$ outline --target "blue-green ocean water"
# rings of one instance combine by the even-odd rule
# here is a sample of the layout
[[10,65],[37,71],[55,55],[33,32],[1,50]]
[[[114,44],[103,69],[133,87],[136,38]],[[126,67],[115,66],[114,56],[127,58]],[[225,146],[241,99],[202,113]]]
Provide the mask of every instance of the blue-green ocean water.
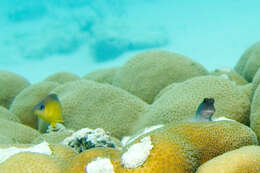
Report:
[[260,14],[259,10],[260,0],[222,0],[216,1],[200,0],[196,1],[180,0],[67,0],[2,0],[0,4],[0,68],[18,73],[33,82],[39,81],[48,75],[60,71],[69,71],[81,76],[98,68],[121,65],[129,58],[139,52],[151,49],[164,49],[183,54],[199,62],[209,70],[221,67],[233,67],[245,49],[260,39]]

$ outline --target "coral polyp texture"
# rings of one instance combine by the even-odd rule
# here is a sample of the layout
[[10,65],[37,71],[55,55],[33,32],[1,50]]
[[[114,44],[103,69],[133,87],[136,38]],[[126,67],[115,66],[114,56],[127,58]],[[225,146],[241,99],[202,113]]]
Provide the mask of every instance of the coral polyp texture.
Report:
[[57,72],[59,73],[55,73],[45,78],[44,81],[55,82],[60,84],[64,84],[64,83],[73,81],[81,79],[80,78],[80,77],[72,73],[66,72]]
[[145,102],[138,98],[121,89],[108,84],[103,84],[92,81],[82,80],[79,81],[69,82],[54,89],[52,92],[57,94],[60,100],[63,111],[63,117],[65,128],[76,130],[87,127],[92,129],[101,128],[111,133],[111,135],[120,138],[129,135],[131,130],[135,124],[137,119],[146,111],[148,106]]
[[259,68],[256,73],[253,79],[252,84],[252,90],[251,99],[252,101],[255,92],[260,83],[260,68]]
[[20,122],[19,118],[15,115],[9,111],[9,110],[2,106],[0,106],[0,119],[4,119],[13,121],[18,122]]
[[68,165],[67,169],[66,169],[65,173],[102,173],[102,171],[96,171],[99,169],[94,170],[93,166],[94,162],[95,162],[101,159],[105,159],[108,161],[104,162],[108,164],[109,165],[99,165],[97,166],[101,168],[98,170],[102,170],[102,166],[104,171],[106,167],[109,167],[109,170],[113,173],[121,173],[120,168],[120,160],[121,152],[117,150],[110,148],[93,148],[91,149],[86,151],[79,154],[75,157],[73,159]]
[[258,138],[259,141],[260,139],[260,87],[259,85],[255,91],[252,101],[251,105],[250,120],[250,126],[255,132]]
[[166,92],[150,106],[148,110],[139,120],[136,124],[135,131],[147,126],[158,124],[163,124],[172,122],[176,122],[176,123],[184,121],[191,120],[193,117],[197,108],[204,98],[214,98],[215,102],[215,107],[216,111],[213,116],[213,118],[225,116],[227,118],[232,119],[245,124],[249,124],[250,102],[248,96],[229,80],[221,77],[213,76],[203,76],[190,79],[178,84],[171,89]]
[[234,84],[240,85],[244,85],[248,83],[242,76],[232,69],[230,68],[220,68],[218,69],[217,69],[210,73],[212,75],[220,76],[230,80],[234,82],[236,83]]
[[224,121],[200,122],[189,122],[181,123],[177,125],[173,124],[168,124],[164,130],[169,133],[176,134],[184,137],[199,149],[202,153],[201,158],[201,164],[219,155],[232,150],[237,149],[243,146],[252,145],[257,145],[258,143],[257,138],[254,132],[248,127],[242,124],[235,121],[223,120]]
[[121,172],[124,173],[149,173],[154,172],[158,173],[173,172],[186,172],[193,173],[199,165],[200,152],[194,145],[184,138],[180,136],[164,131],[156,130],[144,134],[126,145],[123,151],[121,158],[121,163],[122,167]]
[[10,111],[18,117],[23,124],[27,125],[36,129],[37,127],[37,116],[33,114],[33,109],[36,104],[43,98],[48,95],[51,90],[52,90],[59,85],[58,84],[53,82],[39,82],[41,83],[34,84],[28,87],[18,94],[10,107]]
[[116,74],[119,69],[119,67],[110,67],[112,68],[100,69],[99,69],[95,71],[89,73],[83,76],[82,79],[88,80],[92,80],[97,82],[104,83],[112,84],[114,79],[115,74]]
[[26,79],[19,75],[11,72],[5,71],[0,71],[0,105],[5,107],[8,108],[10,108],[9,107],[16,95],[17,95],[25,88],[29,86],[29,82]]
[[135,95],[139,97],[148,103],[152,103],[154,98],[159,92],[163,88],[175,82],[181,82],[185,80],[196,76],[207,75],[208,73],[204,67],[198,63],[193,61],[189,58],[182,55],[173,53],[166,51],[149,51],[142,53],[138,54],[127,61],[117,72],[113,81],[113,85],[122,88]]
[[260,147],[258,146],[245,146],[245,147],[225,153],[224,154],[214,158],[205,163],[198,168],[197,173],[236,173],[240,172],[247,173],[259,173],[260,169]]
[[[0,119],[0,135],[6,136],[10,138],[16,143],[28,144],[32,142],[36,137],[40,136],[40,133],[36,130],[32,128],[22,124],[12,121],[2,119],[1,121]],[[1,140],[0,142],[1,144]]]
[[247,81],[252,82],[253,78],[254,78],[255,74],[260,66],[260,42],[257,42],[246,50],[242,55],[237,63],[235,67],[235,70],[247,80]]

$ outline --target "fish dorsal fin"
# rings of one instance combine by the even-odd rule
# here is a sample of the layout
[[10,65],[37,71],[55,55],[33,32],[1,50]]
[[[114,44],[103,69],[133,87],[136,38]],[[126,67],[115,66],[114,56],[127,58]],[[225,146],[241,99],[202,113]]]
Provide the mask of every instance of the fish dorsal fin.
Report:
[[212,117],[215,111],[214,103],[214,99],[212,98],[204,98],[200,105],[198,107],[195,114],[195,121],[212,121]]

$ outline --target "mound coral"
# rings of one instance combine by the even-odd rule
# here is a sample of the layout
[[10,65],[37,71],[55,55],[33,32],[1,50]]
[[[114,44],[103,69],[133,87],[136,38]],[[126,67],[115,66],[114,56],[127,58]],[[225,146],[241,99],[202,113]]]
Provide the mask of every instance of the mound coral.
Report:
[[258,86],[253,97],[251,105],[250,118],[250,126],[254,131],[256,134],[258,138],[259,141],[260,139],[260,86]]
[[16,95],[20,93],[22,90],[28,86],[29,86],[29,82],[25,79],[19,75],[11,72],[5,71],[0,71],[0,105],[5,106],[3,107],[9,108],[9,107]]
[[140,119],[135,127],[135,131],[145,127],[157,124],[163,124],[171,122],[178,122],[190,120],[192,119],[194,115],[197,108],[204,98],[214,98],[215,102],[215,107],[216,111],[212,118],[220,117],[224,116],[230,119],[232,119],[245,124],[249,124],[249,120],[250,102],[248,97],[245,93],[240,90],[230,81],[221,77],[213,76],[203,76],[199,77],[195,77],[177,85],[168,91],[164,94],[155,102],[151,105],[149,109]]
[[6,136],[10,138],[14,141],[18,143],[23,143],[28,144],[32,142],[32,140],[33,140],[41,134],[36,130],[32,128],[16,122],[2,119],[0,122],[0,135]]
[[253,90],[253,84],[251,83],[247,83],[249,84],[243,85],[238,86],[238,88],[240,91],[245,93],[248,97],[250,101],[252,101],[253,93],[254,95]]
[[59,165],[52,159],[47,155],[29,152],[25,152],[17,154],[16,154],[12,156],[2,163],[1,162],[0,167],[1,173],[9,173],[13,172],[18,173],[26,173],[31,172],[44,173],[48,172],[55,173],[60,173],[61,171],[61,169]]
[[260,66],[260,60],[259,62],[260,56],[260,42],[257,42],[246,50],[242,55],[237,63],[235,67],[235,70],[247,80],[247,81],[252,82],[254,76]]
[[18,122],[20,122],[19,118],[15,115],[9,111],[9,110],[2,106],[0,106],[0,119],[4,119],[13,121]]
[[224,154],[214,158],[214,159],[210,160],[202,165],[198,168],[197,173],[220,173],[218,172],[225,173],[236,173],[240,172],[247,173],[259,173],[260,167],[260,147],[258,146],[246,146],[239,149],[225,153]]
[[168,52],[166,51],[149,51],[137,55],[129,60],[119,69],[114,78],[113,85],[122,88],[139,97],[148,103],[152,103],[154,98],[160,91],[162,89],[172,83],[185,81],[185,80],[196,76],[207,75],[208,73],[206,69],[201,65],[182,55]]
[[146,173],[157,172],[155,173],[176,172],[187,172],[191,173],[195,172],[199,162],[200,154],[197,148],[187,140],[177,135],[169,133],[165,131],[157,130],[145,134],[137,138],[131,142],[127,144],[122,155],[121,160],[122,169],[121,170],[122,173],[140,173],[138,172]]
[[119,88],[114,87],[108,84],[103,84],[92,81],[83,80],[79,80],[62,85],[53,90],[52,93],[56,93],[60,100],[63,110],[63,115],[64,124],[66,128],[76,130],[87,127],[93,129],[98,128],[102,128],[106,131],[110,132],[112,137],[114,136],[120,139],[123,136],[127,136],[138,118],[146,111],[148,105],[140,99],[134,96]]
[[60,84],[64,84],[64,83],[73,81],[81,79],[80,78],[80,77],[72,73],[66,72],[57,72],[59,73],[55,73],[45,78],[44,81],[55,82]]
[[10,111],[18,117],[19,117],[20,121],[24,124],[34,128],[37,128],[37,117],[33,112],[33,107],[43,98],[48,95],[51,90],[52,90],[59,85],[58,84],[53,82],[42,82],[35,84],[28,87],[18,94],[10,107]]
[[176,125],[173,123],[165,126],[164,130],[169,133],[180,135],[184,137],[198,148],[202,152],[201,158],[201,162],[203,163],[213,158],[214,157],[229,151],[237,149],[243,146],[252,145],[257,145],[258,143],[257,138],[254,132],[248,127],[242,124],[235,121],[213,121],[211,122],[187,122]]
[[100,69],[89,73],[83,76],[82,79],[88,80],[92,80],[97,82],[104,83],[112,84],[114,77],[116,73],[119,69],[119,67],[112,67],[110,68],[104,69]]
[[[120,151],[110,148],[93,148],[91,149],[86,151],[79,154],[71,161],[66,170],[65,173],[100,173],[98,172],[93,172],[87,171],[89,164],[94,161],[101,158],[105,159],[109,159],[112,167],[112,171],[115,173],[122,173],[119,171],[120,167],[120,155],[121,155]],[[103,165],[102,165],[100,166],[105,166]]]
[[221,69],[217,69],[210,73],[212,75],[221,76],[226,78],[236,83],[236,85],[244,85],[248,83],[246,80],[235,71],[231,69],[227,68],[219,68]]
[[39,136],[32,141],[33,144],[37,144],[42,142],[45,141],[49,143],[50,144],[57,144],[61,143],[64,139],[72,135],[73,132],[72,131],[64,130],[65,131],[54,132],[48,133],[44,133]]
[[252,83],[253,87],[252,85],[252,92],[251,99],[252,101],[255,91],[259,85],[260,83],[260,68],[259,68],[256,73],[253,79]]
[[6,136],[2,135],[0,135],[0,145],[7,144],[12,144],[16,142],[14,141],[10,138]]

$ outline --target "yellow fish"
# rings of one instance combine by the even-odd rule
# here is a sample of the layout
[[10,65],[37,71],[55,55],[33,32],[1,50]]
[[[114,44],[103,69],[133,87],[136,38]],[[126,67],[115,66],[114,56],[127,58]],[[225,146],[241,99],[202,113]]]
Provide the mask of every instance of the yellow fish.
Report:
[[60,102],[56,94],[50,94],[41,100],[33,109],[34,113],[42,119],[48,122],[54,128],[56,128],[56,123],[58,123],[63,122],[62,117],[62,110]]

